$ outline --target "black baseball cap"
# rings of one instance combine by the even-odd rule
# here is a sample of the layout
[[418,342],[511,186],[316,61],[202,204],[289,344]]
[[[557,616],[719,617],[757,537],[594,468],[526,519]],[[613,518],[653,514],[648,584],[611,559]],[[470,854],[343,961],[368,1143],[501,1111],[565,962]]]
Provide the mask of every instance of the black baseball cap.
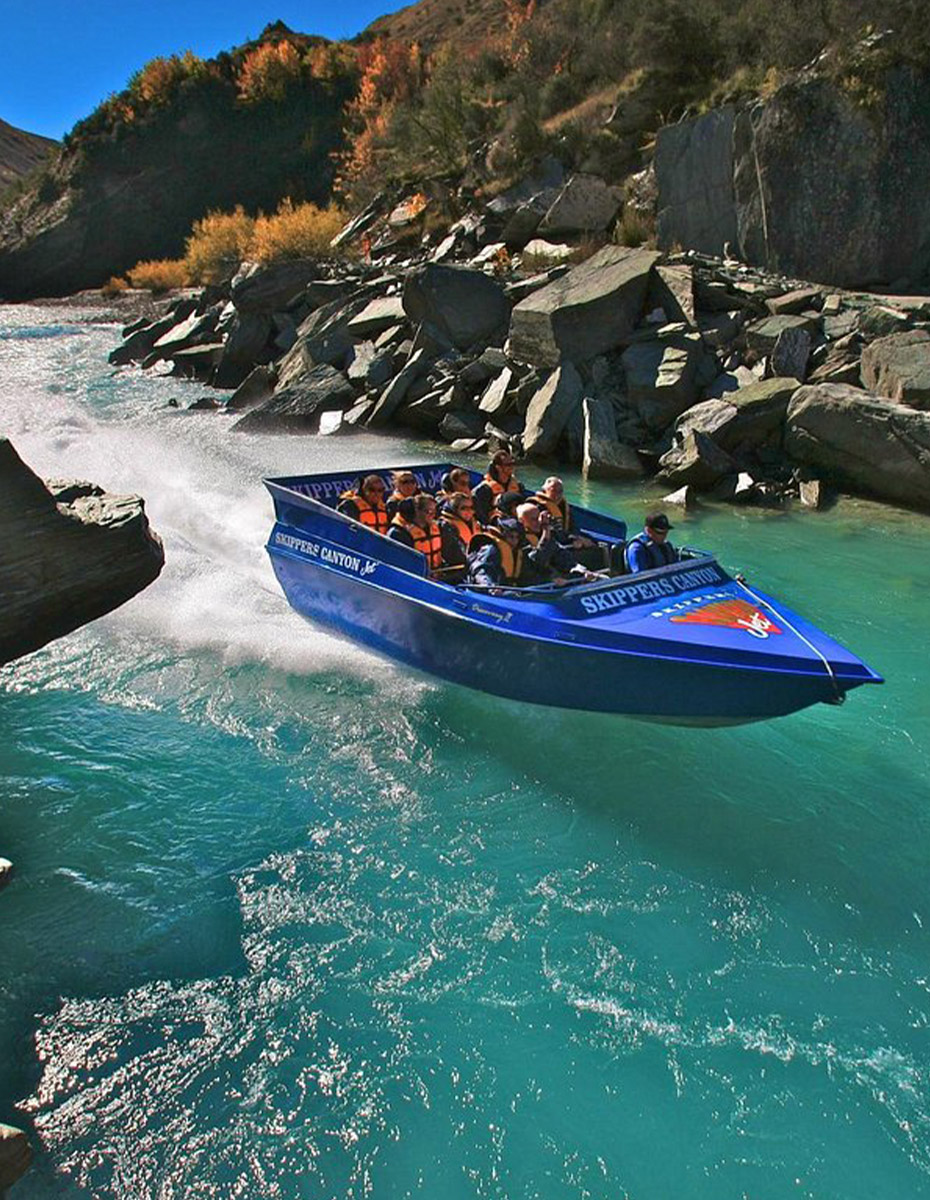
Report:
[[647,514],[644,523],[644,527],[654,529],[658,531],[667,531],[675,528],[670,523],[665,513],[658,512]]

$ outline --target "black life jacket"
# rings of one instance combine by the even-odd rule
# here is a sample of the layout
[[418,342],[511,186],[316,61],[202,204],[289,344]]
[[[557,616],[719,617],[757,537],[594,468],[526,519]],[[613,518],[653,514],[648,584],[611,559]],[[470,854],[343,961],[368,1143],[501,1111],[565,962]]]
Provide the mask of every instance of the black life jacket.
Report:
[[674,548],[666,542],[661,544],[650,540],[646,533],[641,533],[629,541],[624,550],[624,561],[627,572],[632,572],[629,555],[630,547],[637,542],[646,547],[650,560],[649,566],[645,569],[655,569],[678,561],[678,555]]

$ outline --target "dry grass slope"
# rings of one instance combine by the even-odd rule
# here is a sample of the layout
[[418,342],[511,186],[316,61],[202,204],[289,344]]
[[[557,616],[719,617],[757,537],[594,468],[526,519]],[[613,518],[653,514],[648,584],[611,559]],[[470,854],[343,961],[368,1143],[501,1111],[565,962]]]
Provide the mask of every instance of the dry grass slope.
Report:
[[0,119],[0,191],[37,168],[43,163],[58,144],[53,140],[18,129]]

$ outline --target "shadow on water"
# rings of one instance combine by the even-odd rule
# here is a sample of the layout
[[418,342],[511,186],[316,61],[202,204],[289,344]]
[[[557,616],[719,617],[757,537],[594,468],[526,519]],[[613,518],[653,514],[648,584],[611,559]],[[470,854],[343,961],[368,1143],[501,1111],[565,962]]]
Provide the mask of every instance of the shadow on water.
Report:
[[928,919],[924,868],[930,851],[930,819],[921,798],[928,792],[921,765],[873,743],[875,694],[869,688],[853,694],[844,709],[821,707],[774,722],[715,730],[687,729],[601,715],[520,705],[462,689],[441,688],[424,699],[429,724],[457,731],[476,749],[495,757],[508,775],[535,780],[544,795],[558,798],[590,825],[593,833],[637,840],[641,853],[691,877],[721,877],[737,889],[799,887],[830,896],[856,910],[869,910],[869,923],[892,928],[906,922],[914,932],[914,912]]

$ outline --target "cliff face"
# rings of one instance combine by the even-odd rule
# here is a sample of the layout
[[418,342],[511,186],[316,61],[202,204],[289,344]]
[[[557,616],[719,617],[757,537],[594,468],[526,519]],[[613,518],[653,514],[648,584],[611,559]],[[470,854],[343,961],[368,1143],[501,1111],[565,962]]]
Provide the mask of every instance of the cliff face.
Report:
[[234,81],[217,72],[179,87],[175,96],[141,116],[107,121],[99,112],[74,131],[42,179],[0,215],[0,298],[10,300],[64,294],[99,285],[143,260],[180,257],[193,222],[212,210],[229,210],[239,203],[249,210],[273,211],[282,197],[326,203],[334,173],[330,154],[342,143],[342,113],[349,81],[324,82],[308,79],[291,88],[284,103],[273,100],[243,104]]
[[140,497],[109,495],[93,484],[56,482],[46,485],[22,462],[9,440],[0,437],[0,604],[4,617],[0,633],[0,665],[32,651],[121,605],[157,578],[165,561],[161,541],[151,532]]
[[0,119],[0,192],[20,178],[27,175],[41,165],[57,147],[58,143],[50,139],[18,129]]
[[659,197],[658,236],[662,247],[677,245],[720,255],[726,242],[751,265],[852,288],[879,284],[898,288],[930,282],[930,194],[925,186],[930,168],[930,73],[901,65],[886,71],[866,100],[829,77],[800,78],[779,89],[770,99],[739,110],[723,109],[660,131],[655,157]]

